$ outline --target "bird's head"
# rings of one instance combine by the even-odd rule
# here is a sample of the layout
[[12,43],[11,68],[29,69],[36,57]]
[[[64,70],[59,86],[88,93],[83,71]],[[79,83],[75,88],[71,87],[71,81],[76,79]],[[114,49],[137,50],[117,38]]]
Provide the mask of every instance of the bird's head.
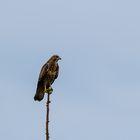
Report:
[[57,55],[53,55],[51,58],[52,60],[58,62],[56,61],[61,60],[61,58]]

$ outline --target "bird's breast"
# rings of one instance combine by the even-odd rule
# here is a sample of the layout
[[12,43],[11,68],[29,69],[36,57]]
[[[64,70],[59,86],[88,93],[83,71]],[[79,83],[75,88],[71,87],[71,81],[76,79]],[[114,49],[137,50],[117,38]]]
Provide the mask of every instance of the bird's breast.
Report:
[[56,71],[52,72],[54,71],[48,71],[48,74],[51,76],[55,76],[56,75]]

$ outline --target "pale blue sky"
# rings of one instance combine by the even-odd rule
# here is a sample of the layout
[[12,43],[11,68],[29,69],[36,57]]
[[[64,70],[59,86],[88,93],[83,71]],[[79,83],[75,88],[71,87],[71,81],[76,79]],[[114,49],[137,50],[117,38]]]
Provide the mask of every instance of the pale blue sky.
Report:
[[36,89],[36,85],[40,68],[48,59],[53,54],[59,54],[62,58],[60,65],[60,73],[59,77],[54,84],[54,92],[51,97],[50,132],[51,140],[132,140],[139,140],[140,138],[140,57],[140,2],[135,0],[131,1],[122,0],[114,1],[109,0],[105,1],[101,0],[97,1],[87,0],[73,0],[69,1],[59,0],[50,1],[44,0],[26,0],[22,1],[16,0],[6,0],[0,2],[0,62],[1,66],[0,73],[0,81],[1,87],[0,100],[0,139],[3,140],[41,140],[45,139],[45,98],[41,103],[34,102],[33,97]]

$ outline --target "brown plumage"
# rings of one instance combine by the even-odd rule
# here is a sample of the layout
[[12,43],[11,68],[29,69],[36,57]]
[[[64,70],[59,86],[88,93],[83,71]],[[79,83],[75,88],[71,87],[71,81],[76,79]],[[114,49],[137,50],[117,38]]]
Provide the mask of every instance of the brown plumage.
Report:
[[57,55],[53,55],[43,66],[40,73],[37,85],[36,93],[34,97],[34,100],[40,101],[44,98],[44,94],[46,93],[50,94],[53,90],[51,86],[56,78],[58,77],[59,69],[58,60],[62,59]]

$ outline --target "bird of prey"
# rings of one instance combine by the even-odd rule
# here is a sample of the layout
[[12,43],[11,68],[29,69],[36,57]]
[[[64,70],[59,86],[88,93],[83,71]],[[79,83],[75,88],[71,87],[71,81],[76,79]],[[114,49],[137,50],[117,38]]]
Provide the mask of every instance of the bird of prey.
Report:
[[61,59],[58,55],[54,55],[47,61],[48,62],[44,64],[40,72],[38,81],[37,86],[36,92],[34,98],[35,102],[37,99],[37,101],[41,101],[44,97],[45,92],[46,93],[51,94],[53,90],[51,86],[55,80],[58,76],[59,70],[58,60],[62,60]]

